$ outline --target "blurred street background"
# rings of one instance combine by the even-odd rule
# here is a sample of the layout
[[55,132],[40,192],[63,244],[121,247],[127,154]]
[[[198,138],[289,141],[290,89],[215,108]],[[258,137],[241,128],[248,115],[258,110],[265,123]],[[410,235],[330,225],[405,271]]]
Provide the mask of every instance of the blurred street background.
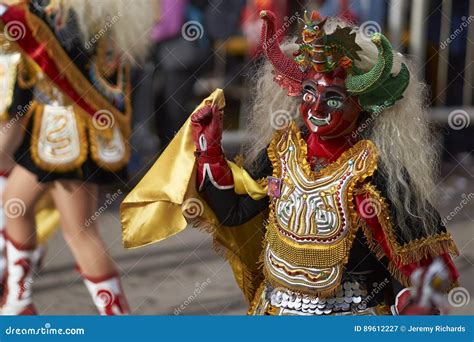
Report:
[[[462,276],[461,284],[472,296],[474,292],[474,88],[474,0],[362,0],[358,1],[340,0],[293,1],[279,0],[178,0],[168,1],[149,0],[157,2],[157,24],[149,32],[155,43],[147,61],[139,63],[133,72],[134,130],[131,141],[133,153],[130,169],[130,182],[117,185],[124,195],[131,190],[156,159],[197,104],[217,87],[224,88],[227,103],[224,142],[227,152],[236,154],[243,138],[242,130],[245,126],[247,89],[246,84],[259,53],[258,44],[261,23],[257,14],[263,9],[270,9],[286,21],[297,11],[316,9],[324,15],[339,16],[354,22],[368,32],[384,32],[397,50],[409,56],[416,63],[418,72],[427,81],[430,91],[430,118],[437,132],[437,146],[443,158],[437,187],[433,189],[439,200],[438,207],[462,254],[456,261]],[[124,250],[121,241],[121,229],[118,214],[119,198],[99,219],[102,233],[119,268],[132,310],[134,314],[172,314],[190,315],[213,314],[245,314],[247,307],[226,262],[213,252],[209,236],[192,228],[166,241],[136,250]],[[44,268],[35,282],[35,302],[40,314],[96,314],[95,310],[78,275],[74,270],[74,262],[59,232],[49,243]],[[453,309],[452,314],[474,314],[473,300],[467,304]],[[102,203],[118,188],[102,189]],[[298,28],[292,24],[287,33],[292,34]],[[416,158],[416,145],[411,147]]]

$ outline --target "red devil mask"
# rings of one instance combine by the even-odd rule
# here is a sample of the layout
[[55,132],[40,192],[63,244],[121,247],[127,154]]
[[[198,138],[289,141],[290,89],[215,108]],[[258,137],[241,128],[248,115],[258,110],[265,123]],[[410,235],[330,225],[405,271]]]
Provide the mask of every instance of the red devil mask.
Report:
[[262,11],[261,16],[264,20],[261,39],[263,52],[274,68],[275,81],[282,87],[288,89],[288,96],[301,97],[300,113],[309,130],[323,138],[335,138],[350,133],[355,127],[359,115],[362,111],[378,112],[389,107],[400,99],[409,82],[409,71],[403,63],[397,77],[391,74],[393,62],[393,50],[387,39],[381,34],[374,34],[371,39],[378,49],[377,63],[368,71],[363,72],[353,66],[353,62],[360,59],[358,52],[362,50],[355,40],[356,34],[351,27],[338,27],[330,34],[325,34],[324,25],[326,21],[315,12],[310,17],[305,12],[303,32],[298,51],[294,55],[294,59],[287,56],[281,51],[277,38],[282,32],[275,27],[275,15],[269,11]]
[[302,93],[300,109],[300,113],[309,131],[315,133],[324,138],[333,138],[348,134],[353,130],[361,109],[355,96],[348,94],[345,84],[345,73],[343,69],[339,69],[334,72],[318,72],[313,74],[313,76],[303,81],[302,86]]
[[302,34],[302,40],[299,51],[295,55],[295,60],[290,59],[282,53],[278,45],[267,39],[274,29],[273,23],[275,19],[272,12],[263,12],[262,17],[267,19],[262,32],[262,39],[265,53],[275,67],[275,79],[280,85],[289,89],[289,96],[301,96],[300,113],[309,130],[325,138],[337,137],[350,132],[353,128],[361,110],[356,97],[349,95],[345,86],[346,70],[352,63],[348,58],[342,55],[335,56],[335,61],[329,61],[324,44],[326,38],[323,28],[325,21],[314,12],[309,19],[305,12],[305,24]]

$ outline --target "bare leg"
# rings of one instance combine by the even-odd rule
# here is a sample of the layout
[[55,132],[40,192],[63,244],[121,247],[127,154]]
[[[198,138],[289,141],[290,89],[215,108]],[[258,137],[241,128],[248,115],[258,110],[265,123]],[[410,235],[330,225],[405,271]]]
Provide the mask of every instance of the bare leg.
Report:
[[3,210],[3,205],[2,201],[4,192],[10,171],[12,170],[15,164],[13,157],[14,152],[21,142],[21,128],[18,121],[13,121],[9,122],[0,122],[0,279],[3,279],[4,270],[6,266],[6,260],[3,258],[5,246],[4,234],[3,234],[6,223],[5,220],[5,216]]
[[[61,216],[61,224],[64,237],[70,248],[82,273],[88,276],[94,277],[98,277],[111,274],[116,272],[114,264],[107,251],[104,243],[101,238],[95,221],[89,220],[94,214],[97,206],[98,190],[98,186],[77,181],[58,181],[53,184],[51,191],[56,207],[59,211]],[[91,223],[86,225],[86,221]]]
[[18,147],[21,142],[22,138],[21,126],[19,121],[13,121],[8,122],[1,122],[0,125],[0,172],[8,173],[15,165],[13,157],[14,152]]
[[3,201],[4,210],[6,218],[6,233],[11,239],[23,247],[28,248],[33,248],[36,244],[35,213],[35,205],[37,201],[46,189],[46,185],[39,183],[35,175],[17,164],[14,168],[9,178],[5,191]]
[[35,314],[35,310],[32,303],[32,291],[34,259],[34,248],[36,244],[35,215],[35,204],[44,191],[46,186],[37,182],[36,176],[17,164],[13,170],[9,181],[5,190],[3,202],[7,225],[6,230],[6,263],[8,272],[5,280],[6,290],[4,294],[2,310],[2,314],[10,315]]
[[95,221],[91,219],[96,211],[98,194],[98,186],[74,181],[58,181],[53,184],[52,193],[55,204],[61,215],[63,233],[66,241],[69,245],[84,278],[84,282],[89,291],[98,310],[101,315],[116,315],[127,314],[129,310],[114,263],[106,250],[105,245],[99,234]]

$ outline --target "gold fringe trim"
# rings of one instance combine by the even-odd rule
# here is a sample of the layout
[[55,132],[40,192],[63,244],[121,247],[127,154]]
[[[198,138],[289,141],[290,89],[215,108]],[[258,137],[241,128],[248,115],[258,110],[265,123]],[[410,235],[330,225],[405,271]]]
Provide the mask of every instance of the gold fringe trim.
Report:
[[366,238],[367,244],[369,248],[379,260],[385,257],[385,253],[382,247],[373,237],[372,231],[371,231],[366,222],[361,219],[359,219],[359,224]]
[[20,88],[25,89],[31,89],[38,81],[38,74],[34,63],[27,54],[22,53],[21,61],[19,65],[18,84]]
[[[396,238],[388,206],[383,197],[373,184],[368,183],[363,186],[360,193],[366,193],[380,204],[381,209],[377,216],[379,222],[381,226],[392,254],[393,260],[389,260],[388,271],[405,286],[410,286],[410,279],[400,271],[397,265],[405,265],[417,262],[425,258],[431,257],[432,258],[446,253],[457,257],[459,253],[450,233],[444,232],[437,234],[414,240],[404,245],[400,245]],[[379,260],[386,256],[385,252],[382,247],[375,239],[370,229],[365,222],[361,222],[362,229],[366,238],[368,247]]]
[[[264,280],[261,271],[253,272],[245,265],[237,254],[233,252],[220,242],[215,231],[220,228],[211,222],[202,218],[199,218],[189,219],[188,223],[199,230],[211,234],[213,237],[213,248],[216,253],[222,257],[233,267],[236,265],[240,266],[242,273],[242,279],[240,283],[236,277],[237,284],[241,289],[248,304],[250,304],[254,298],[257,290],[260,287]],[[257,264],[256,271],[259,267]]]
[[[90,145],[91,157],[94,161],[99,167],[111,172],[115,172],[121,169],[127,165],[130,158],[130,148],[128,140],[124,138],[124,133],[120,127],[118,127],[121,135],[121,139],[125,149],[124,154],[121,160],[112,163],[106,162],[99,157],[98,146],[97,139],[101,133],[94,125],[92,120],[87,120],[87,126],[88,132]],[[108,138],[112,140],[112,137]],[[82,111],[82,109],[79,110]]]
[[[47,25],[38,17],[29,11],[27,4],[23,4],[28,25],[31,30],[33,35],[38,42],[47,42],[44,46],[50,58],[54,59],[62,76],[66,78],[68,82],[72,85],[81,98],[85,99],[89,99],[88,103],[96,112],[100,110],[106,110],[112,113],[119,124],[127,139],[131,130],[131,109],[129,76],[127,76],[127,87],[125,97],[125,113],[121,112],[114,106],[101,94],[93,87],[89,81],[71,60]],[[87,119],[91,119],[89,114]],[[127,74],[130,72],[127,69]]]
[[[412,286],[410,278],[400,271],[398,267],[392,262],[390,261],[388,264],[388,270],[391,275],[396,279],[405,287],[410,287]],[[450,291],[454,288],[459,286],[459,284],[458,280],[453,280],[447,289],[446,292]]]
[[39,138],[41,130],[43,114],[45,105],[34,102],[30,109],[33,116],[33,130],[31,138],[31,146],[30,150],[32,159],[37,166],[46,171],[62,173],[70,172],[80,167],[84,163],[87,158],[88,152],[88,142],[86,132],[85,125],[80,116],[76,114],[76,109],[73,105],[72,109],[76,119],[76,129],[79,137],[80,151],[80,155],[73,161],[69,163],[60,165],[47,162],[41,159],[39,155]]
[[254,315],[258,304],[259,304],[261,295],[265,288],[265,282],[262,282],[256,291],[254,297],[251,302],[247,311],[247,315]]
[[[389,244],[390,249],[394,252],[395,261],[404,265],[415,262],[426,257],[434,257],[444,253],[448,253],[455,256],[460,255],[450,233],[445,232],[414,240],[404,245],[400,245],[396,239],[388,206],[386,202],[374,185],[368,183],[363,186],[363,190],[379,203],[380,203],[381,209],[377,216]],[[373,238],[369,235],[372,240]]]

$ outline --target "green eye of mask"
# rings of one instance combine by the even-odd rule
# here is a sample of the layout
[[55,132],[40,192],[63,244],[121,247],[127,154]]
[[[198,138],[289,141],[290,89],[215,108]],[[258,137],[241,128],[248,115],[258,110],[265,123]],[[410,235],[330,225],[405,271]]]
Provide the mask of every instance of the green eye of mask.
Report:
[[341,107],[342,105],[342,101],[339,99],[332,98],[332,99],[327,100],[327,105],[332,108],[337,109]]

